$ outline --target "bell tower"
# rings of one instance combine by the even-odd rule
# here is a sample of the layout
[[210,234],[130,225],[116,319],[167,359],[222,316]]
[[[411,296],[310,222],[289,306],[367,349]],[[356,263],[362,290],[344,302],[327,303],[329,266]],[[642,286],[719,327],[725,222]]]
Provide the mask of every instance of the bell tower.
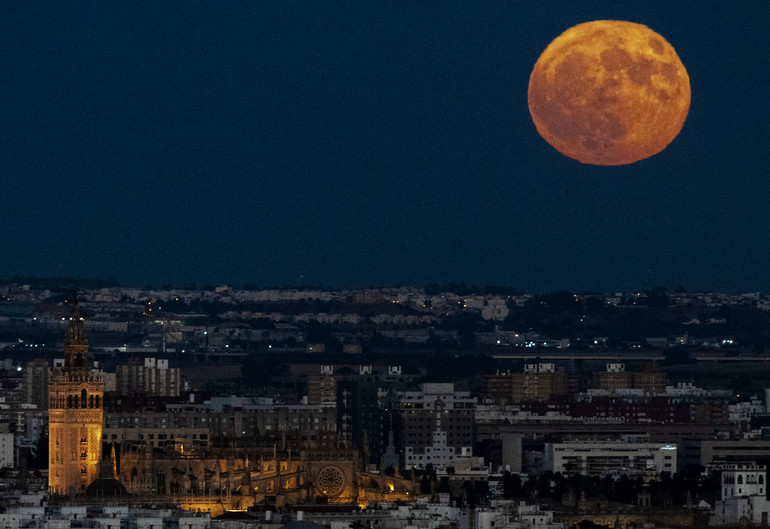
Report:
[[89,359],[89,345],[86,337],[84,320],[81,316],[79,306],[76,300],[70,316],[63,346],[65,359],[63,367],[54,367],[49,382],[49,465],[48,488],[50,494],[66,495],[83,493],[88,485],[99,476],[102,440],[104,380],[101,373],[91,370]]

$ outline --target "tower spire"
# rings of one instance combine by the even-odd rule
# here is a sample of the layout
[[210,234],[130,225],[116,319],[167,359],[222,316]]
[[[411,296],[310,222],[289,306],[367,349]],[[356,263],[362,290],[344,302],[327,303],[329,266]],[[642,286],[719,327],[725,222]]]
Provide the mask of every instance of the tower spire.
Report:
[[84,321],[81,315],[79,305],[77,299],[77,294],[74,290],[74,304],[69,317],[68,327],[65,336],[64,340],[65,368],[69,370],[88,370],[89,366],[88,357],[89,344],[86,335]]

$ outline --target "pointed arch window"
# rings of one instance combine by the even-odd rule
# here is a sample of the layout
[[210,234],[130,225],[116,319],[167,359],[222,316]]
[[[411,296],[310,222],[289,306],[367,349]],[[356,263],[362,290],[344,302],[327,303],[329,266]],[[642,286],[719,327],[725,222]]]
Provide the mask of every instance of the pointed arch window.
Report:
[[81,391],[81,407],[86,409],[88,401],[86,388]]

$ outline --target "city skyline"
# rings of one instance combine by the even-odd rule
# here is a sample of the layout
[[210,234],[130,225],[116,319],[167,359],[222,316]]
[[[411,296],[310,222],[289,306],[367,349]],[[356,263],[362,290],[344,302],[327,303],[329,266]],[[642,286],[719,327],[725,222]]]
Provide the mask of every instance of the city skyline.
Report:
[[[65,5],[46,3],[6,6],[1,35],[3,75],[4,202],[0,232],[6,252],[0,276],[116,277],[122,284],[253,284],[261,286],[325,285],[339,287],[460,282],[509,285],[530,292],[569,290],[611,291],[682,285],[691,290],[766,291],[770,190],[766,178],[769,110],[763,99],[770,66],[756,51],[768,49],[770,14],[763,3],[674,5],[664,2],[633,3],[591,2],[565,6],[555,2],[496,3],[426,2],[408,5],[360,4],[236,4],[223,7],[209,2]],[[649,26],[671,42],[691,77],[692,103],[681,133],[662,153],[627,167],[594,167],[566,159],[538,137],[527,108],[527,79],[539,55],[554,38],[571,26],[598,18],[628,20]]]

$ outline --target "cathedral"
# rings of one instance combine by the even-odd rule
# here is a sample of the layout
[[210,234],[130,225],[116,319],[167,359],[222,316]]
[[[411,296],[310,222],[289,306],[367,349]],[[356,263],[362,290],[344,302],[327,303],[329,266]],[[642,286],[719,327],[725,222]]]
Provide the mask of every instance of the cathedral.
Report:
[[176,504],[187,510],[206,511],[218,514],[225,510],[242,510],[258,504],[273,505],[279,507],[295,504],[335,504],[364,506],[373,501],[414,501],[417,490],[413,482],[399,477],[367,472],[358,451],[342,449],[303,451],[297,454],[275,447],[269,451],[256,448],[210,450],[204,453],[168,449],[162,450],[145,446],[123,446],[118,453],[118,479],[129,493],[136,497],[150,497]]
[[211,512],[246,508],[262,502],[277,505],[311,503],[365,505],[372,501],[414,500],[416,489],[412,481],[368,471],[368,442],[362,451],[330,446],[322,449],[306,449],[293,452],[283,443],[265,446],[266,439],[253,439],[244,446],[200,449],[173,442],[161,447],[154,447],[143,442],[124,441],[107,445],[103,459],[104,380],[101,372],[91,368],[84,322],[76,303],[70,316],[64,342],[64,363],[54,367],[49,382],[49,493],[62,496],[130,496],[137,499],[156,500],[177,504],[183,508]]
[[86,338],[84,322],[76,302],[70,316],[64,343],[64,364],[53,369],[49,382],[49,464],[48,489],[50,494],[67,495],[84,493],[88,485],[98,477],[102,450],[103,399],[104,383],[102,374],[91,370],[89,359],[89,345]]

